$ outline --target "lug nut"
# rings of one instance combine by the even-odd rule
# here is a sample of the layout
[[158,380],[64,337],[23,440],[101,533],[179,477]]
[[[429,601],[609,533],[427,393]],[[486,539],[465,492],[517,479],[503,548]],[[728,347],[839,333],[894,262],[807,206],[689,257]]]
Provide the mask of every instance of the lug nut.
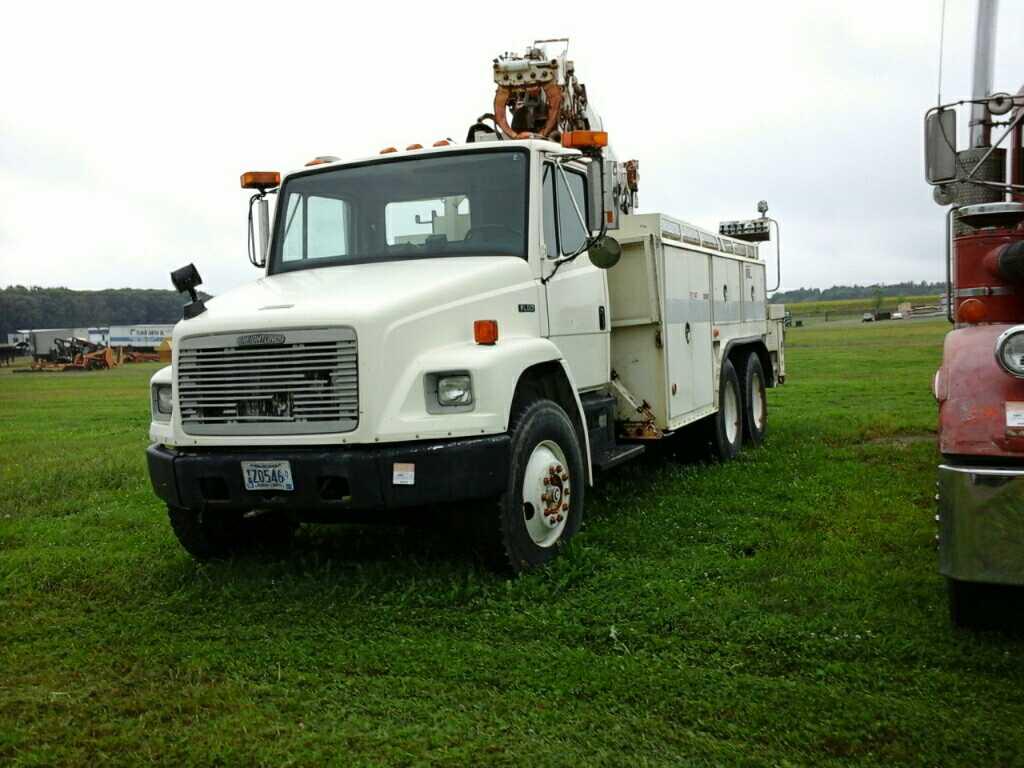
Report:
[[562,515],[559,514],[556,519],[556,520],[557,523],[561,523],[563,520],[564,519]]
[[564,503],[562,506],[562,510],[564,511],[568,511],[569,507],[568,503]]

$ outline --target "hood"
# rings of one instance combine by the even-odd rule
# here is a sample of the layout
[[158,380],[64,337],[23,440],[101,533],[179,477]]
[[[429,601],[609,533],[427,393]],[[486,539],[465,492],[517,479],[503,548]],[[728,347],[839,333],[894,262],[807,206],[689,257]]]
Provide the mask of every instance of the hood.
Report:
[[347,323],[413,314],[419,311],[532,280],[532,273],[526,261],[517,257],[496,256],[492,257],[454,257],[382,262],[308,269],[264,277],[206,301],[207,311],[196,318],[180,322],[175,330],[175,337],[225,330],[245,330]]

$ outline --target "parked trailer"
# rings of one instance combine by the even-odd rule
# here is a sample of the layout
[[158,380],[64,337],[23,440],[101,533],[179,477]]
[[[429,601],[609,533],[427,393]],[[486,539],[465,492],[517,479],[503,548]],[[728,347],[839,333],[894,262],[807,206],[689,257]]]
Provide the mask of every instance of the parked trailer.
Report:
[[29,332],[31,349],[34,358],[36,361],[54,358],[58,352],[58,340],[66,340],[74,338],[83,339],[88,339],[88,328],[69,328],[34,329]]

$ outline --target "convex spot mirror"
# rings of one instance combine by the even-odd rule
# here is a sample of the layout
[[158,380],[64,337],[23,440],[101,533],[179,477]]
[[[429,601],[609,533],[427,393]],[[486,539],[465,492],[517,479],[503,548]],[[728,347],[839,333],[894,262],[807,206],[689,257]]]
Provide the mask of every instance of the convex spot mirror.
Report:
[[611,236],[605,235],[599,239],[590,247],[588,252],[591,263],[596,267],[603,269],[609,269],[615,266],[620,260],[622,253],[622,248],[619,242]]

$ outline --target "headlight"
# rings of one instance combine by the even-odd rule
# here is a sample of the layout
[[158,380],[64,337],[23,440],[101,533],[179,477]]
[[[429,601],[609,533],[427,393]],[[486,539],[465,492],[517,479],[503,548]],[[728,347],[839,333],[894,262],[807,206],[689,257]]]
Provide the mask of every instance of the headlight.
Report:
[[996,341],[995,352],[996,359],[1004,370],[1014,376],[1024,378],[1024,326],[1014,326],[1000,335]]
[[467,406],[473,404],[473,398],[471,378],[468,374],[440,376],[437,381],[437,396],[439,404],[446,407],[457,406]]
[[172,391],[171,385],[167,384],[158,384],[153,387],[152,400],[155,417],[159,418],[159,415],[170,416],[173,410]]

